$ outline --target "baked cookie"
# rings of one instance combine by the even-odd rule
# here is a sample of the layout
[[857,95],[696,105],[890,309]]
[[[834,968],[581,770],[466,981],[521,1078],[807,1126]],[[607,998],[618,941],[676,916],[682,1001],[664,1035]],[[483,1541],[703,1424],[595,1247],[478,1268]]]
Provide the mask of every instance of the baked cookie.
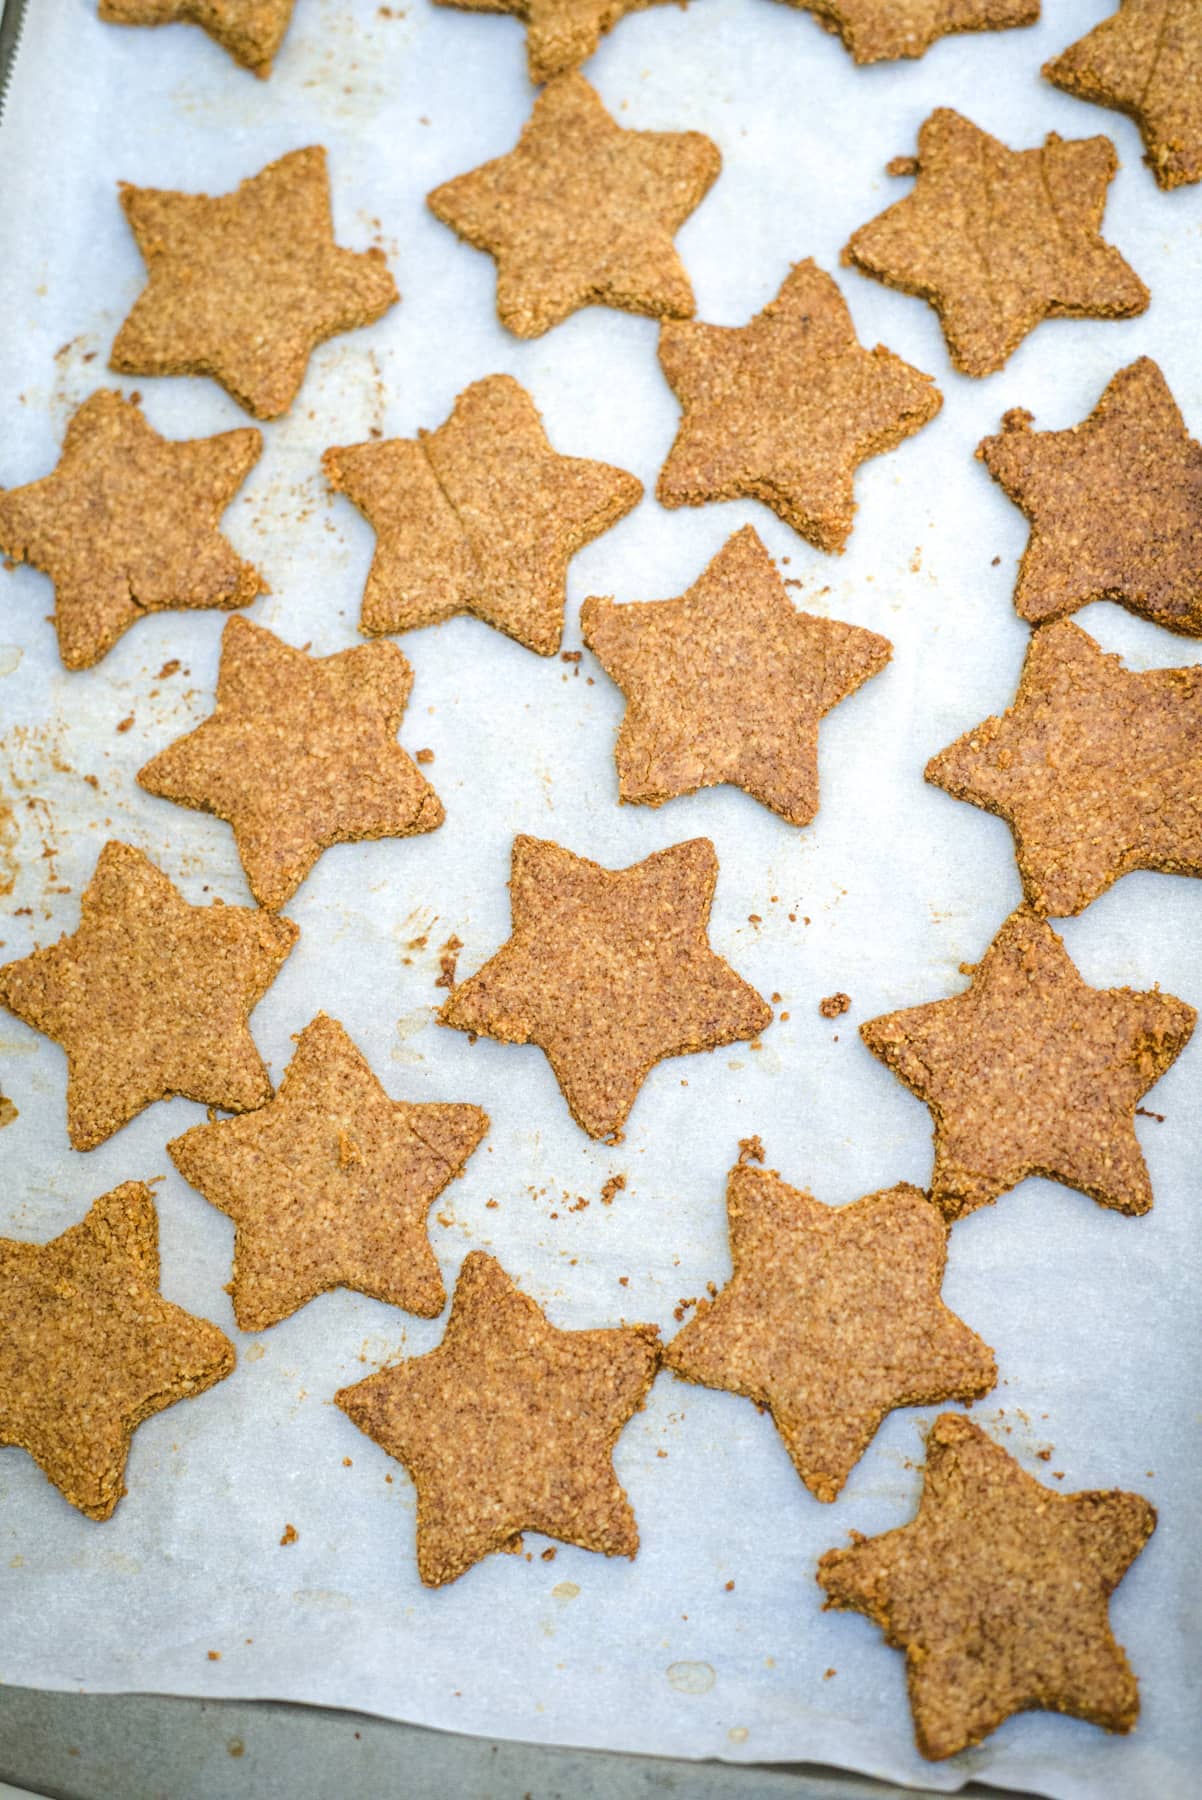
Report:
[[325,150],[317,146],[288,153],[245,181],[232,193],[218,197],[120,185],[121,204],[147,266],[149,281],[118,333],[109,359],[112,369],[132,375],[208,375],[220,382],[240,405],[262,420],[285,414],[300,389],[312,351],[327,338],[374,322],[400,298],[381,249],[351,252],[334,243]]
[[660,331],[659,358],[666,378],[683,405],[681,425],[657,484],[657,497],[664,506],[698,505],[745,496],[762,501],[810,543],[828,552],[844,549],[855,515],[854,474],[860,462],[894,448],[923,427],[940,410],[942,398],[932,379],[879,345],[869,352],[859,345],[847,307],[835,282],[811,260],[794,265],[776,297],[746,327],[730,328],[695,322],[665,322]]
[[99,0],[99,17],[107,22],[136,26],[153,26],[181,22],[197,24],[235,60],[260,78],[266,78],[288,28],[295,0]]
[[436,0],[436,4],[452,6],[458,9],[512,15],[526,24],[528,69],[531,81],[538,85],[575,68],[592,56],[603,36],[628,13],[659,3],[663,0]]
[[788,0],[792,4],[812,13],[827,30],[837,33],[857,65],[921,57],[939,38],[956,33],[1000,30],[1033,24],[1040,17],[1040,0]]
[[450,1582],[493,1551],[521,1549],[521,1532],[530,1529],[609,1556],[635,1557],[639,1539],[634,1514],[612,1468],[612,1450],[623,1427],[644,1401],[661,1359],[657,1327],[646,1325],[564,1331],[551,1325],[536,1302],[520,1290],[491,1256],[473,1250],[462,1264],[443,1341],[429,1354],[394,1364],[335,1394],[335,1402],[357,1426],[408,1469],[417,1491],[417,1562],[421,1581],[432,1588]]
[[363,599],[359,626],[366,634],[400,632],[432,624],[467,611],[540,655],[556,654],[562,640],[568,564],[575,553],[626,515],[642,499],[642,483],[609,464],[559,454],[551,448],[531,396],[509,375],[493,375],[471,385],[458,397],[450,417],[432,433],[327,450],[322,459],[327,482],[357,505],[378,535]]
[[819,808],[818,735],[821,717],[885,667],[892,650],[887,639],[861,628],[797,611],[769,554],[752,527],[734,534],[693,585],[678,599],[617,605],[611,598],[586,598],[580,615],[584,640],[628,699],[615,750],[621,802],[657,806],[670,798],[729,781],[797,826],[808,824]]
[[938,1417],[928,1436],[924,1483],[918,1513],[909,1524],[873,1538],[853,1534],[853,1546],[826,1552],[816,1575],[829,1608],[860,1611],[881,1628],[890,1646],[903,1650],[918,1749],[938,1761],[978,1744],[1015,1712],[1054,1710],[1123,1734],[1132,1728],[1139,1713],[1138,1684],[1110,1629],[1107,1600],[1156,1527],[1156,1512],[1141,1496],[1117,1490],[1060,1494],[1041,1485],[977,1426],[957,1413]]
[[497,312],[503,324],[518,337],[538,337],[583,306],[602,304],[659,318],[692,316],[695,297],[672,240],[719,174],[722,159],[715,143],[698,132],[673,133],[620,129],[583,76],[557,75],[539,94],[516,147],[508,154],[441,185],[427,197],[432,211],[464,240],[497,260]]
[[1015,152],[954,111],[940,107],[920,127],[917,159],[900,159],[893,172],[918,176],[912,193],[854,232],[842,260],[892,287],[927,300],[938,313],[954,366],[968,376],[985,376],[1001,368],[1025,337],[1047,317],[1128,318],[1145,312],[1151,299],[1144,284],[1100,233],[1108,186],[1118,166],[1113,146],[1106,137],[1066,141],[1051,133],[1042,147]]

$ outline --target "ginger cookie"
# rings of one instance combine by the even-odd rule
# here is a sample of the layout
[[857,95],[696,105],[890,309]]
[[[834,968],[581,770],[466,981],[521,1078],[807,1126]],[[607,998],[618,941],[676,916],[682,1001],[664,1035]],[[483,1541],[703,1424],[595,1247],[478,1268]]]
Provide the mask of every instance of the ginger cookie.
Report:
[[1046,79],[1076,97],[1123,112],[1136,121],[1145,145],[1145,158],[1159,186],[1166,190],[1202,180],[1202,9],[1197,0],[1121,0],[1116,12],[1042,68]]
[[816,1577],[826,1596],[825,1608],[860,1611],[881,1629],[890,1645],[905,1652],[908,1687],[918,1749],[930,1760],[941,1760],[979,1743],[1009,1717],[1024,1710],[1054,1710],[1123,1734],[1131,1729],[1139,1713],[1138,1684],[1109,1626],[1108,1598],[1156,1528],[1156,1511],[1143,1497],[1116,1489],[1064,1494],[1045,1488],[968,1418],[950,1412],[937,1418],[929,1434],[920,1508],[911,1523],[870,1539],[853,1532],[852,1547],[825,1552]]
[[939,38],[956,33],[994,31],[1033,24],[1040,17],[1040,0],[788,0],[793,4],[815,15],[824,28],[837,34],[858,65],[921,57]]
[[988,718],[930,761],[925,778],[954,796],[1002,816],[1012,828],[1026,899],[1037,911],[1060,916],[1079,913],[1122,875],[1137,868],[1202,877],[1202,666],[1131,672],[1070,620],[1043,626],[1032,634],[1015,702],[1003,716]]
[[655,317],[691,317],[695,306],[692,289],[672,237],[703,198],[720,171],[718,146],[699,132],[655,132],[619,128],[583,76],[559,75],[540,92],[517,145],[510,153],[443,184],[427,197],[432,211],[465,241],[491,254],[497,262],[497,311],[502,323],[518,337],[538,337],[583,306],[601,304]]
[[99,0],[99,17],[106,22],[134,26],[154,26],[182,22],[198,25],[237,62],[262,79],[270,75],[272,64],[288,28],[295,0]]
[[739,1163],[729,1172],[726,1196],[734,1274],[712,1302],[706,1302],[663,1351],[664,1365],[691,1382],[743,1395],[769,1410],[804,1486],[820,1501],[833,1502],[887,1414],[898,1407],[980,1397],[996,1384],[994,1353],[940,1299],[949,1227],[921,1190],[904,1183],[838,1208],[826,1206],[806,1192],[787,1186],[777,1173]]
[[1103,598],[1184,635],[1202,636],[1202,445],[1191,438],[1159,366],[1145,356],[1115,374],[1089,417],[1068,430],[1033,432],[1031,414],[1018,408],[1004,414],[1002,433],[982,441],[975,453],[1032,525],[1014,596],[1019,615],[1036,625]]
[[561,455],[551,448],[531,396],[508,375],[493,375],[471,385],[458,397],[450,417],[432,433],[327,450],[322,459],[327,482],[357,505],[377,534],[377,543],[363,598],[359,627],[366,633],[406,632],[467,611],[542,656],[557,653],[562,639],[568,565],[573,555],[631,511],[643,495],[641,482],[609,464]]
[[0,1239],[0,1444],[24,1448],[69,1503],[96,1521],[108,1519],[126,1490],[124,1476],[132,1435],[140,1422],[227,1377],[236,1365],[233,1345],[216,1326],[163,1299],[159,1292],[158,1222],[150,1189],[141,1182],[126,1182],[95,1201],[81,1222],[46,1244]]
[[1113,146],[1106,137],[1064,141],[1052,132],[1041,147],[1015,152],[951,109],[939,108],[920,127],[917,159],[900,159],[896,172],[917,175],[914,191],[855,232],[843,252],[843,261],[892,287],[927,300],[939,315],[953,365],[967,376],[985,376],[1001,368],[1016,348],[1046,318],[1128,318],[1146,311],[1150,297],[1142,281],[1100,233],[1108,186],[1118,166]]
[[159,796],[229,821],[250,888],[258,904],[273,910],[285,905],[326,848],[336,843],[413,835],[436,829],[446,817],[436,793],[395,738],[413,685],[411,666],[397,647],[381,641],[315,659],[244,618],[234,617],[224,628],[215,712],[195,730],[168,746],[138,772],[138,785]]
[[429,1354],[392,1365],[335,1394],[335,1402],[358,1428],[406,1466],[417,1490],[417,1557],[420,1580],[433,1588],[452,1581],[491,1552],[520,1549],[524,1529],[611,1556],[635,1557],[639,1539],[634,1513],[613,1471],[612,1450],[623,1427],[643,1403],[661,1360],[657,1328],[648,1324],[566,1332],[551,1325],[536,1302],[520,1290],[491,1256],[473,1250],[462,1264],[443,1341]]
[[818,810],[818,731],[822,716],[885,667],[892,650],[887,639],[861,628],[796,611],[773,562],[753,527],[746,527],[731,537],[694,585],[677,599],[616,605],[612,599],[588,598],[580,612],[584,640],[628,699],[615,753],[621,802],[657,806],[670,798],[729,781],[797,826],[808,824]]
[[771,1008],[708,944],[708,920],[719,868],[713,844],[701,838],[678,843],[622,870],[608,870],[549,841],[519,835],[514,842],[510,884],[512,937],[482,968],[455,988],[438,1016],[444,1025],[513,1044],[537,1043],[547,1057],[574,1118],[589,1135],[600,1138],[619,1132],[649,1071],[661,1060],[756,1037],[773,1019]]
[[229,1111],[244,1112],[271,1100],[271,1083],[248,1030],[248,1016],[271,984],[299,935],[296,924],[253,909],[220,904],[189,906],[166,876],[141,852],[126,843],[107,843],[82,898],[79,929],[55,944],[0,967],[0,1005],[62,1045],[67,1055],[67,1125],[71,1145],[79,1151],[95,1148],[152,1102],[176,1095]]
[[80,406],[69,421],[59,462],[52,473],[27,485],[0,491],[0,552],[16,562],[28,562],[48,574],[55,588],[55,624],[61,658],[67,669],[84,669],[99,662],[128,628],[149,612],[177,608],[234,608],[248,604],[267,587],[257,570],[239,558],[218,529],[220,518],[261,453],[262,434],[251,427],[184,442],[164,439],[148,423],[135,401],[111,390],[99,390]]
[[110,357],[110,368],[131,375],[206,375],[219,381],[240,405],[260,419],[274,419],[287,411],[300,388],[313,350],[329,337],[373,323],[400,298],[380,249],[352,252],[334,244],[325,149],[315,146],[291,152],[242,182],[234,192],[218,197],[120,185],[120,201],[148,269],[149,281],[118,333]]
[[950,1221],[988,1204],[1029,1176],[1038,1175],[1084,1192],[1103,1206],[1128,1214],[1144,1214],[1152,1205],[1151,1183],[1135,1131],[1134,1108],[1188,1044],[1197,1018],[1193,1006],[1158,990],[1095,989],[1084,982],[1055,931],[1029,907],[1013,912],[973,970],[970,988],[952,998],[881,1016],[859,1027],[864,1042],[933,1113],[936,1152],[930,1195]]
[[391,1100],[339,1022],[320,1012],[296,1039],[296,1049],[273,1101],[249,1115],[194,1127],[167,1146],[183,1178],[234,1220],[236,1229],[231,1297],[240,1329],[259,1331],[286,1318],[319,1294],[340,1285],[428,1318],[440,1313],[447,1297],[427,1233],[426,1217],[433,1200],[461,1170],[488,1130],[488,1114],[472,1105],[409,1103]]
[[657,484],[657,497],[664,506],[696,505],[746,496],[762,501],[811,544],[826,551],[842,551],[851,532],[856,507],[853,480],[860,462],[894,448],[923,427],[940,409],[943,400],[932,379],[879,345],[869,352],[859,345],[847,307],[835,282],[811,260],[794,265],[776,297],[746,327],[730,328],[695,322],[664,322],[659,339],[660,366],[683,407],[682,423]]
[[529,78],[538,85],[575,68],[592,56],[601,40],[627,13],[659,3],[663,0],[435,0],[439,4],[471,11],[508,14],[526,23]]

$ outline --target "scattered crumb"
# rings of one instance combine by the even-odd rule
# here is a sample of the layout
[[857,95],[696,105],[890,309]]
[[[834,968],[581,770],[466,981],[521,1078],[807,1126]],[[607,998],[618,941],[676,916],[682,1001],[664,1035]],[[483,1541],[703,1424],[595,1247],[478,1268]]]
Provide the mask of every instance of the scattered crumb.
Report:
[[451,990],[455,984],[458,956],[463,947],[462,942],[453,933],[442,946],[439,957],[440,972],[435,981],[434,986]]
[[179,659],[171,659],[164,663],[155,679],[164,680],[176,674],[181,669],[181,663]]
[[221,1659],[221,1654],[219,1651],[210,1649],[207,1653],[207,1659],[211,1661],[215,1662]]
[[819,1012],[824,1018],[833,1019],[847,1012],[850,1008],[852,1003],[850,998],[846,993],[837,992],[821,1000],[819,1007]]
[[116,725],[115,729],[118,734],[122,734],[129,731],[134,724],[135,720],[134,714],[131,713]]
[[626,1188],[626,1176],[620,1173],[611,1176],[606,1180],[602,1187],[600,1198],[602,1204],[607,1206],[612,1205],[615,1195]]
[[999,555],[995,555],[991,560],[991,566],[995,567],[1000,565],[1001,559]]
[[618,1278],[619,1285],[624,1287],[628,1286],[629,1280],[629,1276],[623,1276]]
[[432,748],[424,747],[416,751],[415,756],[415,761],[421,765],[427,765],[432,764],[435,760],[435,753]]
[[243,1756],[245,1748],[243,1741],[237,1738],[232,1738],[227,1744],[227,1752],[233,1758],[237,1759]]
[[541,1554],[541,1560],[549,1563],[556,1559],[557,1549],[555,1546],[548,1546]]
[[1038,1459],[1045,1462],[1049,1461],[1052,1453],[1052,1448],[1048,1447],[1039,1450],[1035,1453]]
[[19,1114],[18,1109],[13,1102],[2,1093],[0,1093],[0,1129],[5,1128],[18,1118]]
[[886,165],[886,173],[892,177],[911,177],[917,175],[919,166],[917,158],[911,156],[899,155],[890,160]]
[[751,1163],[763,1163],[765,1159],[765,1153],[761,1138],[757,1135],[739,1140],[739,1148],[738,1163],[745,1165]]
[[773,1005],[780,1004],[783,996],[778,992],[771,993],[770,1000]]
[[735,1583],[732,1578],[725,1583],[725,1590],[723,1591],[729,1592],[733,1591],[735,1587]]
[[487,1209],[497,1209],[499,1205],[498,1201],[494,1198],[489,1198],[485,1203]]
[[286,1523],[284,1529],[283,1533],[279,1541],[281,1546],[288,1546],[298,1541],[298,1534],[295,1527],[292,1523]]
[[835,1676],[837,1673],[836,1669],[832,1667],[828,1667],[824,1672],[823,1677],[823,1681],[828,1680]]
[[343,1457],[342,1462],[342,1466],[347,1467],[352,1467],[353,1463],[351,1457]]

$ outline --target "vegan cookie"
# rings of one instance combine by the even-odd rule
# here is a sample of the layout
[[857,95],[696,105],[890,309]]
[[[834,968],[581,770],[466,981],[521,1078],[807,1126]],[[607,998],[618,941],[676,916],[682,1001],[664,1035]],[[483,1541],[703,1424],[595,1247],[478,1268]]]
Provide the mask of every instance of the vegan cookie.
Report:
[[148,423],[136,402],[112,390],[99,390],[80,406],[69,421],[59,462],[52,473],[27,485],[0,491],[0,552],[16,562],[29,562],[50,576],[55,590],[54,620],[62,662],[69,669],[87,669],[101,660],[128,628],[149,612],[174,608],[241,607],[267,588],[257,570],[239,558],[217,528],[222,515],[261,454],[262,434],[251,427],[184,442],[164,439]]
[[286,413],[300,388],[313,350],[326,338],[373,323],[400,298],[379,248],[354,253],[334,243],[325,150],[319,146],[290,152],[220,197],[120,185],[120,201],[147,267],[149,281],[117,335],[109,360],[112,369],[131,375],[207,375],[219,381],[240,405],[257,417],[268,420]]
[[657,806],[670,798],[722,783],[732,782],[797,826],[808,824],[818,810],[818,731],[822,716],[885,667],[892,651],[888,640],[869,631],[795,610],[774,563],[752,527],[733,535],[694,585],[676,600],[619,604],[610,599],[588,598],[580,612],[584,640],[628,699],[615,753],[622,802]]
[[700,132],[654,132],[619,128],[583,76],[557,75],[539,94],[517,145],[508,154],[441,185],[427,197],[432,211],[464,240],[497,260],[497,312],[503,324],[518,337],[538,337],[583,306],[601,304],[655,317],[690,317],[695,309],[692,289],[672,237],[706,194],[721,169],[718,147]]
[[312,658],[244,618],[235,617],[224,628],[215,712],[200,726],[162,751],[138,772],[138,784],[153,794],[229,820],[251,891],[260,905],[274,910],[287,903],[325,848],[335,843],[413,835],[438,828],[445,818],[442,802],[395,738],[413,685],[411,667],[399,649],[385,642],[359,646],[324,658]]
[[99,16],[107,22],[136,26],[153,26],[181,22],[197,24],[235,60],[261,78],[266,78],[288,28],[295,0],[99,0]]
[[1145,312],[1151,299],[1142,281],[1100,233],[1108,186],[1118,167],[1113,145],[1106,137],[1066,141],[1051,133],[1042,147],[1015,152],[951,109],[939,108],[920,127],[917,159],[900,159],[895,172],[917,175],[914,191],[853,233],[842,260],[891,287],[927,300],[938,313],[953,365],[967,376],[985,376],[1001,368],[1025,337],[1047,317],[1128,318]]
[[918,1749],[936,1761],[977,1744],[1014,1713],[1034,1709],[1056,1711],[1120,1733],[1130,1731],[1139,1713],[1138,1684],[1109,1626],[1108,1599],[1155,1529],[1157,1513],[1143,1497],[1118,1490],[1057,1494],[1026,1474],[1012,1457],[962,1414],[943,1414],[928,1434],[922,1495],[917,1516],[904,1527],[824,1553],[816,1574],[829,1608],[859,1611],[880,1627],[890,1645],[903,1651]]
[[1195,1009],[1167,993],[1093,988],[1083,981],[1057,933],[1031,909],[1023,906],[1004,923],[973,973],[970,988],[952,998],[881,1016],[860,1026],[863,1041],[933,1113],[936,1154],[930,1195],[950,1221],[991,1202],[1029,1176],[1039,1175],[1077,1189],[1103,1205],[1127,1214],[1144,1214],[1152,1205],[1151,1183],[1135,1131],[1134,1108],[1190,1041],[1196,1019]]
[[335,1402],[358,1427],[407,1468],[417,1490],[417,1562],[422,1582],[433,1588],[452,1581],[492,1551],[520,1549],[523,1530],[536,1531],[605,1555],[635,1557],[639,1543],[635,1516],[612,1468],[612,1449],[630,1416],[642,1406],[660,1361],[658,1330],[649,1324],[567,1332],[551,1325],[536,1302],[520,1290],[491,1256],[473,1250],[462,1265],[443,1342],[427,1355],[394,1364],[335,1394]]
[[535,1043],[544,1051],[576,1122],[594,1138],[619,1132],[646,1076],[660,1060],[755,1037],[772,1021],[772,1009],[708,944],[708,919],[718,872],[717,856],[708,838],[678,843],[622,870],[608,870],[551,842],[520,835],[514,840],[511,883],[512,937],[482,968],[455,988],[439,1016],[443,1024],[512,1044]]
[[769,1409],[804,1486],[820,1501],[833,1502],[887,1414],[898,1407],[980,1397],[995,1385],[997,1373],[992,1350],[945,1306],[940,1296],[949,1227],[921,1191],[905,1183],[835,1209],[784,1183],[777,1173],[739,1163],[729,1172],[726,1196],[734,1274],[712,1302],[700,1301],[698,1312],[664,1349],[664,1364],[686,1380],[743,1395]]
[[601,37],[630,12],[658,4],[663,0],[435,0],[439,4],[470,11],[510,14],[526,24],[528,67],[531,81],[539,85],[558,75],[576,68],[596,51]]
[[847,307],[835,282],[811,260],[794,265],[776,297],[746,327],[730,328],[695,322],[664,322],[658,343],[661,367],[683,408],[681,425],[657,484],[657,497],[664,506],[698,505],[745,496],[762,501],[811,544],[827,551],[842,551],[851,532],[855,512],[854,473],[862,461],[897,447],[938,413],[943,400],[932,379],[879,345],[869,352],[859,345]]
[[1040,16],[1040,0],[789,0],[793,4],[812,13],[827,30],[837,33],[857,65],[921,57],[939,38],[956,33],[1000,30],[1033,24]]
[[543,656],[557,653],[562,639],[568,564],[575,553],[630,512],[643,495],[641,482],[609,464],[559,454],[550,446],[531,396],[509,375],[493,375],[471,385],[457,399],[451,415],[438,429],[418,436],[328,449],[322,459],[327,482],[357,505],[377,534],[376,548],[363,597],[359,628],[370,634],[408,631],[466,611]]

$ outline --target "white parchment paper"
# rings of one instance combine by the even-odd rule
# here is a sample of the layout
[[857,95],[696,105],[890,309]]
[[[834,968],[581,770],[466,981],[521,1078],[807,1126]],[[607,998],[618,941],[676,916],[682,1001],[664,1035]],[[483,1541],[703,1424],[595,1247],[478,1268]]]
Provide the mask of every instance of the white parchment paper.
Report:
[[[623,125],[704,130],[722,146],[724,174],[678,238],[705,320],[744,323],[805,254],[832,271],[850,231],[906,189],[883,174],[935,104],[953,104],[1014,145],[1107,131],[1122,155],[1105,225],[1155,296],[1141,320],[1045,325],[986,383],[952,374],[933,312],[848,271],[839,275],[860,332],[937,375],[946,403],[936,423],[859,476],[860,518],[846,556],[825,559],[754,503],[667,513],[650,496],[679,415],[656,363],[654,323],[596,309],[527,344],[495,324],[493,263],[455,240],[423,206],[434,184],[511,147],[532,103],[518,24],[427,7],[302,0],[272,81],[257,84],[195,29],[123,30],[99,24],[90,0],[43,0],[31,9],[0,141],[0,484],[19,484],[52,468],[69,413],[95,386],[144,271],[116,204],[116,180],[219,193],[295,145],[326,143],[340,241],[384,244],[405,298],[379,325],[326,345],[226,523],[272,584],[251,616],[322,654],[352,644],[372,534],[318,475],[324,446],[436,426],[471,379],[507,369],[531,389],[557,448],[621,463],[647,484],[645,504],[573,563],[566,646],[578,646],[577,602],[590,591],[653,599],[681,592],[737,526],[754,522],[806,606],[888,634],[895,660],[823,727],[821,815],[801,833],[731,789],[651,809],[618,809],[611,749],[622,700],[586,653],[577,673],[465,619],[402,640],[417,676],[402,741],[431,749],[448,822],[430,837],[329,851],[289,908],[303,935],[252,1024],[278,1079],[297,1032],[321,1006],[340,1018],[395,1096],[482,1103],[493,1131],[430,1223],[448,1287],[467,1249],[486,1245],[563,1327],[657,1319],[729,1272],[722,1185],[741,1135],[761,1134],[772,1166],[834,1204],[931,1170],[929,1114],[860,1045],[855,1025],[883,1009],[951,994],[1021,894],[1006,827],[922,784],[925,758],[1012,697],[1028,636],[1009,600],[1026,526],[971,454],[1012,404],[1053,428],[1083,418],[1114,370],[1145,352],[1158,358],[1195,432],[1202,433],[1202,191],[1157,192],[1129,121],[1072,101],[1038,79],[1039,64],[1109,11],[1109,0],[1049,0],[1038,29],[944,41],[922,63],[860,71],[809,17],[767,0],[699,0],[630,17],[603,46],[587,73]],[[163,1143],[204,1115],[185,1101],[156,1106],[89,1156],[67,1148],[60,1050],[6,1016],[0,1022],[0,1083],[20,1114],[0,1135],[0,1232],[41,1241],[63,1230],[117,1181],[158,1176],[164,1291],[236,1337],[235,1376],[138,1430],[118,1513],[101,1527],[72,1512],[17,1449],[0,1452],[0,1680],[33,1686],[283,1698],[352,1707],[468,1732],[683,1756],[824,1761],[949,1790],[971,1777],[1072,1799],[1194,1794],[1198,1756],[1198,1042],[1153,1092],[1140,1129],[1157,1195],[1151,1216],[1131,1221],[1035,1179],[954,1229],[945,1297],[998,1351],[1002,1384],[974,1413],[1049,1486],[1138,1488],[1160,1508],[1160,1528],[1112,1603],[1114,1625],[1142,1680],[1144,1716],[1127,1741],[1051,1715],[1013,1719],[977,1752],[930,1767],[913,1750],[901,1660],[862,1619],[822,1612],[813,1567],[822,1549],[913,1515],[925,1412],[893,1414],[832,1508],[805,1494],[768,1420],[742,1400],[660,1379],[616,1457],[643,1533],[633,1566],[561,1547],[553,1562],[496,1556],[441,1593],[417,1583],[409,1479],[328,1403],[334,1390],[393,1356],[426,1351],[444,1328],[340,1291],[257,1338],[238,1336],[226,1297],[233,1227],[174,1174]],[[541,1053],[468,1040],[434,1025],[438,946],[457,932],[467,974],[506,937],[508,852],[516,830],[548,836],[614,867],[696,833],[713,837],[721,863],[712,941],[782,1012],[762,1043],[662,1065],[645,1084],[620,1148],[591,1144],[573,1124]],[[145,848],[191,899],[249,900],[228,828],[140,793],[134,771],[211,709],[222,615],[165,613],[139,624],[95,671],[67,676],[57,662],[47,580],[25,567],[0,578],[0,796],[13,812],[0,846],[17,870],[0,929],[6,959],[71,929],[102,841],[117,835]],[[1135,874],[1063,929],[1093,983],[1163,987],[1202,1004],[1202,885]],[[167,435],[200,436],[245,422],[213,382],[124,381]],[[1098,606],[1081,622],[1138,667],[1197,661],[1198,647]],[[817,1002],[837,988],[853,996],[848,1018],[823,1021]],[[628,1182],[609,1207],[599,1192],[615,1172]]]

